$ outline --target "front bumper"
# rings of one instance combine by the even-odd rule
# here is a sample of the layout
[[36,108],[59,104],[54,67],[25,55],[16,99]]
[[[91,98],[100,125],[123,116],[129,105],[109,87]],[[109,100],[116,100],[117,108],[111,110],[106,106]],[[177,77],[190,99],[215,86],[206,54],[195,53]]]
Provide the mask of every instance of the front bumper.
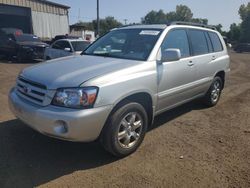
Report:
[[38,59],[39,60],[43,60],[44,56],[44,52],[45,48],[40,48],[42,47],[38,48],[34,47],[35,48],[26,49],[22,49],[22,48],[19,50],[21,54],[21,58],[25,60],[34,60]]
[[38,106],[33,104],[26,100],[21,98],[16,94],[15,89],[12,89],[9,94],[9,105],[11,110],[16,117],[35,130],[47,136],[54,137],[59,139],[80,142],[90,142],[96,140],[100,134],[103,127],[108,116],[112,109],[112,105],[97,108],[80,110],[74,109],[63,108],[50,105],[45,107]]

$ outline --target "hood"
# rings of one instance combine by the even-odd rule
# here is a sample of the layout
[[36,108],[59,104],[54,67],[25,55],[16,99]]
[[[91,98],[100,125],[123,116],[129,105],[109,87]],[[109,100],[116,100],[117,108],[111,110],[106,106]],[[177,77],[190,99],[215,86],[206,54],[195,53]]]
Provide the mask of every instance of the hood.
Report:
[[35,42],[27,41],[25,42],[18,42],[19,45],[24,46],[35,46],[38,47],[36,46],[41,47],[48,47],[49,45],[45,43],[41,42]]
[[33,66],[27,68],[22,71],[21,76],[31,81],[46,85],[48,89],[55,89],[65,87],[78,87],[84,82],[93,78],[133,66],[135,66],[143,62],[139,61],[111,58],[95,56],[87,56],[71,56],[50,61]]

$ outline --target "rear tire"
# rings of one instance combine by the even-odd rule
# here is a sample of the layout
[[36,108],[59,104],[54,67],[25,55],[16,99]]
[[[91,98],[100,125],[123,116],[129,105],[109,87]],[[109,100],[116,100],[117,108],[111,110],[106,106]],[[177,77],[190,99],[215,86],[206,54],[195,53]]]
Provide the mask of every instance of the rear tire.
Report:
[[117,109],[109,118],[102,132],[101,139],[101,143],[106,150],[112,154],[117,157],[123,157],[127,156],[136,151],[141,144],[143,140],[147,130],[148,122],[148,117],[146,112],[144,108],[140,103],[130,102]]
[[210,87],[205,96],[203,102],[204,100],[205,105],[209,106],[207,107],[212,107],[216,105],[218,102],[220,98],[223,86],[223,83],[221,78],[219,77],[215,77]]

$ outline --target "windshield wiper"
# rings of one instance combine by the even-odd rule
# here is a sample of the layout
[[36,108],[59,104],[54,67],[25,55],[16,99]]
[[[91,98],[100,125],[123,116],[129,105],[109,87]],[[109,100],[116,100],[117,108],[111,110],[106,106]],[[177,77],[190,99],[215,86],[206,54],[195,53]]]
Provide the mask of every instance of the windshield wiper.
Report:
[[90,53],[82,52],[81,55],[89,55],[96,56],[109,57],[115,57],[113,56],[109,53],[102,53],[98,54],[94,53]]

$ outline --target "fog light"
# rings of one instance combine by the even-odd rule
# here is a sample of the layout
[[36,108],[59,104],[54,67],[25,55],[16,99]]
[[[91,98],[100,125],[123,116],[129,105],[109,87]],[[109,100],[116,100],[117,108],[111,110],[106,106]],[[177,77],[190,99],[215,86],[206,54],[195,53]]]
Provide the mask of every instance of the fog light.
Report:
[[55,123],[54,129],[55,133],[60,134],[66,134],[68,132],[68,128],[67,123],[61,120],[57,121]]

